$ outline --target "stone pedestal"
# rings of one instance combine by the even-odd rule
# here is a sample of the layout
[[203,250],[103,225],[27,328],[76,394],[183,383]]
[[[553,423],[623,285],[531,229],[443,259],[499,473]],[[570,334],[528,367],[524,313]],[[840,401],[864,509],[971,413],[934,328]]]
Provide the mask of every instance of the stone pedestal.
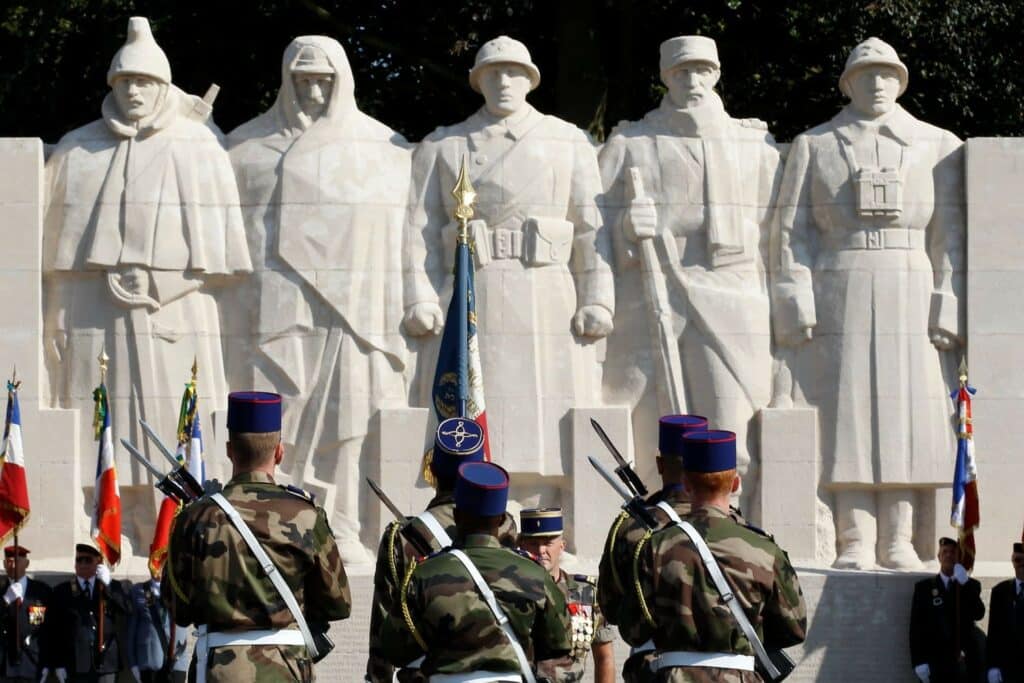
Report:
[[[434,494],[434,490],[423,479],[421,469],[422,458],[425,451],[432,446],[432,435],[429,431],[430,410],[425,408],[387,408],[379,411],[374,419],[379,421],[379,460],[369,462],[366,475],[374,478],[397,506],[406,514],[416,514],[422,511]],[[369,514],[363,522],[365,531],[364,538],[379,539],[384,528],[394,517],[392,513],[379,501],[368,486],[364,486],[369,504],[364,508]]]

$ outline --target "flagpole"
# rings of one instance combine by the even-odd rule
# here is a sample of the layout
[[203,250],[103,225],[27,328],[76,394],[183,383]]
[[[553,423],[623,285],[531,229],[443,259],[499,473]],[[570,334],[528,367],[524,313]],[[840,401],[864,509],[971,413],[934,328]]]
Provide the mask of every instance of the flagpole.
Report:
[[[955,609],[954,651],[958,662],[960,661],[962,645],[961,640],[961,586],[958,581],[954,581],[955,585],[954,591]],[[968,374],[966,362],[966,358],[962,357],[958,371],[959,389],[961,393],[966,389],[968,381]],[[962,533],[958,533],[957,544],[957,563],[962,565],[964,557],[964,550],[963,546],[964,540]],[[958,428],[958,439],[966,430],[966,425],[960,424]],[[958,398],[958,414],[959,412],[961,399]],[[968,419],[965,414],[961,419]]]
[[[15,642],[19,644],[15,652],[19,660],[20,658],[21,645],[20,615],[22,604],[22,598],[18,598],[14,603],[15,609]],[[18,538],[19,525],[15,525],[15,528],[13,536],[15,564],[17,568],[18,557],[20,556],[20,546]],[[16,394],[19,384],[17,380],[16,365],[12,367],[12,376],[10,384],[13,388],[12,391]]]
[[[94,584],[98,592],[98,604],[97,611],[98,615],[97,634],[97,646],[98,654],[102,656],[104,649],[105,598],[103,583],[94,579]],[[100,370],[100,385],[105,387],[105,382],[108,366],[109,356],[106,354],[104,345],[98,358]],[[107,558],[101,553],[101,561]],[[99,491],[95,491],[94,495],[99,496]],[[106,409],[109,410],[109,404]]]
[[[474,215],[473,205],[476,198],[476,193],[469,179],[465,155],[462,160],[458,177],[452,194],[456,200],[454,216],[459,222],[454,286],[453,297],[459,302],[456,322],[458,326],[459,340],[458,346],[459,390],[459,417],[467,416],[467,404],[469,388],[468,365],[468,334],[469,330],[468,307],[468,291],[469,245],[468,222]],[[467,373],[463,378],[462,372]]]

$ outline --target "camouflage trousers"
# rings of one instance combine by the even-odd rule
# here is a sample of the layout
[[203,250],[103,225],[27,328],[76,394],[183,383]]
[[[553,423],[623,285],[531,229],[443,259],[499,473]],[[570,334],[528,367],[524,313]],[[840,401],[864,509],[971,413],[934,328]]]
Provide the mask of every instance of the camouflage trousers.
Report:
[[[207,683],[236,683],[240,681],[250,681],[254,683],[290,683],[294,682],[309,683],[315,680],[313,665],[304,646],[284,645],[272,645],[252,646],[244,645],[217,647],[210,652],[206,679]],[[195,677],[196,659],[194,655],[189,674],[189,682],[194,683]]]

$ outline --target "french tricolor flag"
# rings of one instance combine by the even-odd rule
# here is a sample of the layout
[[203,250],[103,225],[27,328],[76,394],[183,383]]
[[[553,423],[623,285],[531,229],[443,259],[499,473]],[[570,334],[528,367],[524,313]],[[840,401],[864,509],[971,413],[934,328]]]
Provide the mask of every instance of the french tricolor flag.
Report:
[[30,511],[22,436],[20,409],[17,393],[20,382],[11,381],[7,382],[8,400],[3,441],[3,450],[0,454],[0,462],[3,466],[0,470],[0,543],[19,530],[27,521]]
[[121,550],[121,503],[114,459],[114,450],[107,392],[105,384],[101,384],[94,392],[96,410],[94,418],[99,445],[91,531],[91,535],[109,566],[113,566],[119,561]]
[[975,389],[967,384],[965,371],[962,371],[961,386],[951,394],[951,398],[956,402],[958,417],[958,432],[957,451],[952,490],[951,525],[958,530],[960,561],[968,571],[973,567],[975,554],[975,545],[973,533],[980,523],[980,509],[977,482],[977,467],[974,449],[972,415],[972,396],[976,393]]

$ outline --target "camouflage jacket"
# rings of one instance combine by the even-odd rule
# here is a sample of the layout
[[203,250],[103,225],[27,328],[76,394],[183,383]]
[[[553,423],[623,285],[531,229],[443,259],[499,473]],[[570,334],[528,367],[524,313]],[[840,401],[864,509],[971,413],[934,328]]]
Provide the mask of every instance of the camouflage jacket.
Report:
[[[386,526],[379,545],[374,576],[374,595],[371,608],[369,642],[369,653],[365,678],[373,683],[392,683],[394,668],[385,655],[380,635],[381,627],[398,601],[400,589],[410,563],[418,554],[400,534],[402,526],[397,520]],[[454,520],[454,499],[451,491],[439,491],[426,508],[454,541],[458,535]],[[504,547],[515,548],[518,531],[514,517],[507,513],[499,532],[499,540]],[[418,518],[412,517],[407,522],[422,538],[429,539],[434,550],[441,550],[441,546]]]
[[[718,652],[753,655],[753,649],[739,627],[703,565],[696,548],[679,527],[667,526],[646,539],[639,551],[637,581],[646,609],[645,626],[658,651]],[[773,539],[756,529],[737,523],[727,512],[711,506],[694,509],[687,518],[705,539],[751,623],[768,649],[787,647],[803,642],[806,631],[806,610],[798,578],[784,551],[775,544]],[[756,682],[762,680],[758,674],[725,669],[692,667],[663,670],[655,680],[676,683],[708,683],[724,681]]]
[[[380,634],[388,659],[397,667],[425,654],[421,672],[427,676],[437,673],[461,673],[477,671],[516,672],[521,670],[514,651],[463,565],[450,552],[442,551],[412,566],[406,578],[398,609],[387,617]],[[547,572],[538,563],[500,545],[497,539],[488,535],[469,535],[460,545],[487,582],[508,617],[512,628],[530,661],[565,656],[570,650],[568,615],[563,595]]]
[[583,680],[587,656],[593,646],[614,641],[615,635],[613,628],[606,623],[597,604],[597,596],[596,577],[581,575],[571,575],[562,571],[556,584],[565,598],[570,618],[570,637],[571,651],[567,656],[557,659],[537,661],[538,676],[549,678],[553,683],[574,683]]
[[[178,624],[206,624],[211,632],[295,627],[291,613],[236,529],[215,502],[205,496],[182,510],[174,524],[161,594],[168,602]],[[312,626],[349,617],[351,600],[345,569],[324,512],[301,490],[276,485],[270,475],[256,471],[235,476],[225,487],[223,493],[255,535],[288,584]],[[233,646],[218,648],[210,654],[207,681],[255,680],[268,681],[312,681],[312,664],[304,646]]]

